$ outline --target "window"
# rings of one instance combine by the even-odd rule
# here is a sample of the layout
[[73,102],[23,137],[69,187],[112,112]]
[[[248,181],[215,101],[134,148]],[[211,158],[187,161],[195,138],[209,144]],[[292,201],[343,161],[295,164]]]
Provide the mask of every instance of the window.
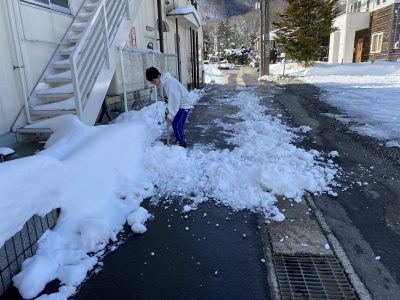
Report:
[[349,12],[360,12],[361,6],[361,1],[358,1],[349,5]]
[[361,10],[361,5],[362,5],[361,1],[358,1],[358,12],[362,11]]
[[70,7],[69,0],[20,0],[23,2],[30,3],[39,6],[66,13],[70,13]]
[[374,34],[372,35],[371,48],[371,53],[380,53],[382,48],[383,33],[377,33],[379,34]]

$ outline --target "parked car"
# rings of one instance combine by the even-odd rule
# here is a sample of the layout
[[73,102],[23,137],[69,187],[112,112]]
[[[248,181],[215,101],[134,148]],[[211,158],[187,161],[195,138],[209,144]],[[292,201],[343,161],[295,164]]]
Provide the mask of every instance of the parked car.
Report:
[[230,63],[226,60],[224,60],[221,62],[222,63],[218,65],[218,69],[222,69],[225,70],[229,69],[233,69],[235,65]]
[[211,55],[210,54],[208,61],[210,64],[216,64],[220,62],[220,60],[219,56]]

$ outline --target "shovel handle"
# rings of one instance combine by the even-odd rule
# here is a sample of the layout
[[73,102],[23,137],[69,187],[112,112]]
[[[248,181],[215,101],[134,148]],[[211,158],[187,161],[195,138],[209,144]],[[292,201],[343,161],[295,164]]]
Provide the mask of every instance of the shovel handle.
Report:
[[169,129],[171,125],[171,121],[168,117],[167,120],[167,126],[166,131],[167,145],[171,144],[170,143],[170,138]]

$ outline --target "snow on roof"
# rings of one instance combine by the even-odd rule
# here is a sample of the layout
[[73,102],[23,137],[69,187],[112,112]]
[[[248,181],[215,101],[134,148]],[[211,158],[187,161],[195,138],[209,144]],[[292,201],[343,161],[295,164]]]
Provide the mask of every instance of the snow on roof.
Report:
[[197,13],[197,12],[194,6],[190,4],[187,5],[182,7],[180,7],[175,9],[168,13],[168,15],[181,15],[193,13]]

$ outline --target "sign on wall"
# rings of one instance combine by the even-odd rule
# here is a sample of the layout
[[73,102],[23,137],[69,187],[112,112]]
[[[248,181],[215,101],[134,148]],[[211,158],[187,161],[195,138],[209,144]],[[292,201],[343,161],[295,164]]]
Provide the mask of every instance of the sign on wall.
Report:
[[137,48],[136,40],[136,36],[135,27],[132,27],[130,31],[127,43],[127,46],[133,48]]

